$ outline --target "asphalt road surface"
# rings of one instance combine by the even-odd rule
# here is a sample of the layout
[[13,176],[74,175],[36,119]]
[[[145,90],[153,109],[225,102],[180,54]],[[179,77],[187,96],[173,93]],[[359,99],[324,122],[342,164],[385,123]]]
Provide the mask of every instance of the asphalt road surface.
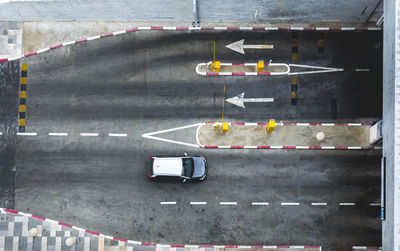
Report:
[[[214,39],[217,45],[216,58],[224,62],[255,62],[260,59],[291,63],[291,32],[279,31],[275,32],[213,31],[208,32],[170,31],[144,31],[106,38],[63,48],[28,58],[27,118],[26,132],[36,132],[37,136],[18,136],[16,163],[17,168],[15,205],[17,209],[57,219],[76,225],[124,238],[162,243],[173,243],[267,245],[321,245],[326,250],[348,250],[353,245],[380,245],[381,225],[378,206],[380,191],[380,151],[327,151],[207,150],[142,138],[142,134],[201,122],[218,120],[221,116],[224,84],[227,89],[227,98],[245,92],[248,98],[274,97],[275,103],[248,104],[244,109],[226,103],[224,117],[226,121],[260,122],[272,118],[279,120],[331,122],[331,99],[337,100],[337,122],[374,121],[381,117],[382,104],[382,32],[324,32],[325,45],[324,53],[318,53],[318,32],[299,32],[299,60],[295,63],[343,68],[344,72],[300,76],[298,82],[298,105],[290,105],[290,76],[244,77],[201,77],[193,71],[197,63],[211,61]],[[150,155],[182,153],[206,156],[210,166],[206,182],[195,184],[152,183],[145,179],[146,161]],[[244,56],[229,50],[223,46],[243,38],[249,43],[273,43],[276,49],[266,51],[248,50]],[[165,138],[195,143],[194,135],[195,127],[165,134]],[[111,133],[127,135],[119,137],[108,136]],[[191,205],[190,202],[207,202],[202,205]],[[252,205],[253,202],[263,202],[269,205]],[[163,201],[177,204],[161,205]],[[223,202],[237,202],[226,206]],[[354,69],[370,69],[361,72]]]
[[14,61],[0,64],[0,207],[7,208],[14,208],[14,192],[15,170],[16,143],[17,139],[16,134],[16,129],[18,125],[17,115],[18,117],[18,100],[20,61]]

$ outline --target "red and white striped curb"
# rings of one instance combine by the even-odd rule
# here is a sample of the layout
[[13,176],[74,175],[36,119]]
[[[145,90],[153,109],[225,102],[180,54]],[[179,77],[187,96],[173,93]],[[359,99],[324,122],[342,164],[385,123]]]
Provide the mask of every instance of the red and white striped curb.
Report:
[[353,246],[352,249],[353,251],[360,250],[382,250],[382,247],[378,246]]
[[10,61],[17,60],[39,54],[47,51],[52,50],[69,45],[76,44],[93,40],[117,35],[136,31],[147,30],[163,30],[167,31],[186,30],[194,31],[197,30],[206,30],[227,31],[236,30],[259,31],[275,31],[279,30],[292,31],[380,31],[384,29],[377,27],[230,27],[232,26],[224,27],[197,27],[183,26],[179,27],[147,26],[142,27],[136,27],[119,31],[101,34],[95,36],[84,38],[62,43],[45,48],[25,54],[21,56],[10,58],[0,58],[0,63]]
[[[204,66],[208,66],[212,63],[210,62],[206,63],[199,63],[196,67],[196,73],[200,75],[209,76],[260,76],[281,75],[286,75],[290,72],[290,68],[288,64],[280,63],[266,63],[265,67],[266,66],[286,67],[287,70],[283,72],[202,72],[200,71],[200,67]],[[252,66],[256,67],[258,63],[220,63],[221,66]]]
[[68,224],[63,222],[57,221],[52,220],[44,217],[38,216],[32,214],[20,212],[21,211],[7,209],[3,208],[0,208],[0,211],[4,211],[10,213],[18,215],[25,216],[45,221],[59,225],[79,231],[94,235],[95,236],[101,236],[107,239],[115,240],[135,245],[148,246],[158,247],[173,248],[249,248],[247,249],[254,248],[263,249],[270,248],[280,249],[295,248],[301,249],[310,248],[319,248],[319,250],[322,250],[320,246],[294,246],[290,245],[284,246],[285,245],[275,246],[269,246],[261,245],[257,246],[231,245],[185,245],[163,244],[158,244],[146,242],[136,241],[105,235],[97,232],[85,229]]
[[[282,122],[276,122],[275,126],[372,126],[372,124],[370,123],[313,123],[293,122],[284,122],[280,121]],[[228,125],[233,125],[252,126],[267,126],[269,122],[255,122],[257,123],[251,122],[228,122],[227,121]],[[216,122],[205,122],[205,124],[213,124]]]
[[[207,76],[261,76],[294,75],[312,74],[319,73],[340,72],[345,69],[337,68],[327,67],[304,65],[294,64],[278,63],[274,63],[270,62],[265,65],[271,67],[284,67],[287,69],[283,71],[261,72],[206,72],[208,71],[203,69],[206,67],[206,69],[211,67],[212,62],[210,61],[206,63],[201,63],[197,64],[195,70],[198,75]],[[257,63],[228,63],[224,62],[219,64],[222,66],[250,66],[257,67]],[[292,67],[314,69],[310,71],[291,72],[291,69]]]

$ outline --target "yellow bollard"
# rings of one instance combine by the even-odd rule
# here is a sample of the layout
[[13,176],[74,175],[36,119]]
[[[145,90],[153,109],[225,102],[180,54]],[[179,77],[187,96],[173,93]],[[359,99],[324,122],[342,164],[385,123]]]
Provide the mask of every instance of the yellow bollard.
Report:
[[213,67],[215,72],[219,72],[220,70],[220,61],[216,61],[214,62],[213,63]]
[[266,128],[267,133],[270,133],[274,131],[275,125],[275,120],[272,120],[272,119],[268,121],[267,130]]
[[220,128],[220,124],[217,120],[215,123],[214,121],[213,128],[215,129],[219,129]]
[[264,68],[264,61],[263,60],[259,60],[257,66],[257,72],[263,72]]
[[223,123],[222,126],[222,132],[228,132],[228,123]]

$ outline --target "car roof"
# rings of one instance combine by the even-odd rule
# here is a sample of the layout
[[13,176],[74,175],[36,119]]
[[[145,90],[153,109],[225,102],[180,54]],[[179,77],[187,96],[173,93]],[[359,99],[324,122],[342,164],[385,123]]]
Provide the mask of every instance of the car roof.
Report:
[[160,158],[154,157],[153,168],[153,173],[156,175],[168,175],[181,176],[182,174],[182,158]]

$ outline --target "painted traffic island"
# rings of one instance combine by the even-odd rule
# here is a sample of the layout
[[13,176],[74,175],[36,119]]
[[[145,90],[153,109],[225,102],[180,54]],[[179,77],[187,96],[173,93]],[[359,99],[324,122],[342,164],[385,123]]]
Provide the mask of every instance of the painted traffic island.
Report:
[[204,148],[223,148],[242,149],[246,148],[253,149],[330,149],[355,149],[364,150],[377,148],[369,144],[369,130],[371,126],[369,124],[351,123],[340,124],[330,123],[276,123],[275,128],[270,132],[266,132],[268,123],[226,123],[230,126],[225,133],[213,123],[204,123],[198,127],[196,138],[199,145]]
[[[195,70],[198,75],[207,76],[255,76],[290,75],[314,74],[318,73],[339,72],[344,70],[340,68],[325,67],[319,66],[314,66],[293,64],[279,63],[273,63],[270,61],[264,64],[264,60],[259,60],[258,62],[242,63],[228,63],[217,61],[212,61],[205,63],[200,63],[196,66]],[[294,72],[293,69],[297,69]]]

